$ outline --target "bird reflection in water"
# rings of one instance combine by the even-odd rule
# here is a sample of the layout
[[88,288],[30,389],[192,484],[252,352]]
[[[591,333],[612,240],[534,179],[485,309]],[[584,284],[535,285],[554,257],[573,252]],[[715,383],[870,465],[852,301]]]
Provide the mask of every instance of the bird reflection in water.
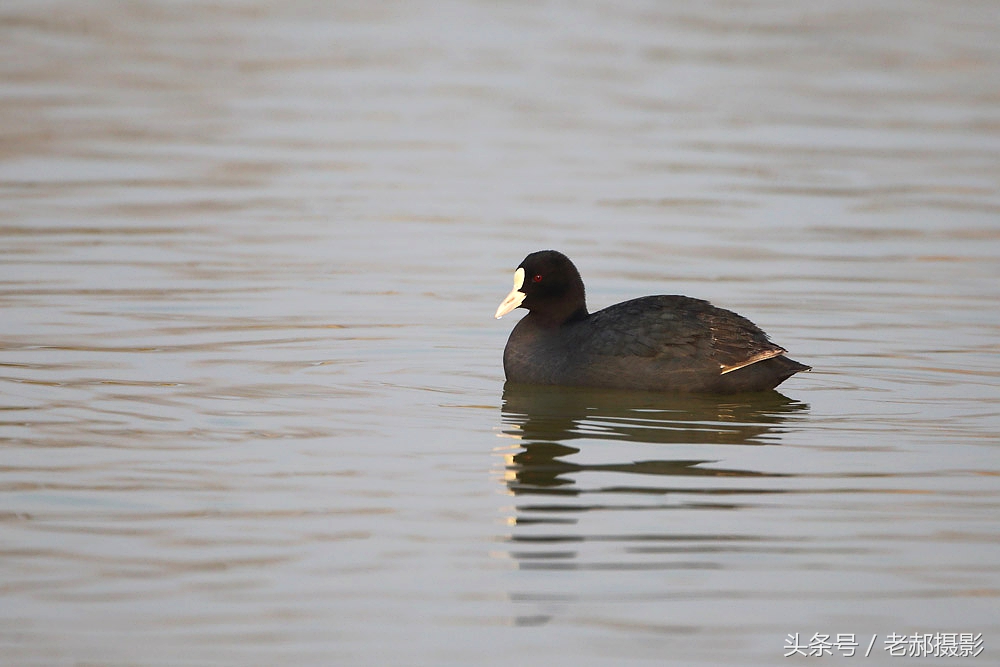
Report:
[[634,443],[675,444],[756,445],[776,442],[786,421],[809,407],[774,391],[734,396],[699,396],[516,384],[504,385],[502,416],[505,436],[517,438],[521,451],[508,456],[506,483],[513,493],[580,493],[567,487],[574,485],[574,473],[601,471],[650,475],[719,476],[751,477],[760,474],[751,471],[698,467],[713,459],[662,459],[600,464],[579,464],[564,460],[581,450],[567,443],[586,440],[625,441]]
[[[513,494],[580,494],[575,485],[576,472],[597,471],[673,476],[771,476],[751,471],[699,467],[714,459],[660,459],[597,464],[579,464],[565,460],[581,450],[569,443],[593,440],[656,444],[757,445],[777,442],[787,420],[808,409],[807,405],[773,391],[742,395],[704,396],[513,384],[509,383],[504,386],[502,414],[504,436],[518,439],[519,452],[508,455],[506,481]],[[624,487],[615,487],[614,491],[626,491]]]
[[[760,472],[719,465],[725,450],[718,445],[758,445],[779,443],[786,425],[809,408],[774,391],[749,395],[701,396],[507,384],[503,390],[502,435],[516,441],[503,449],[505,460],[504,483],[517,501],[506,521],[509,532],[501,539],[509,548],[495,553],[517,565],[518,570],[573,571],[584,573],[569,583],[560,578],[525,580],[528,588],[511,590],[510,599],[522,605],[512,622],[521,625],[547,624],[575,602],[580,588],[602,589],[610,572],[651,571],[714,571],[727,566],[726,554],[787,549],[781,538],[766,537],[736,521],[703,520],[702,512],[730,514],[755,494],[782,493],[781,473]],[[675,595],[671,585],[654,594],[645,587],[629,590],[624,580],[616,580],[626,588],[614,588],[617,601],[631,590],[648,602],[651,595]],[[592,584],[586,572],[600,572],[603,584]]]

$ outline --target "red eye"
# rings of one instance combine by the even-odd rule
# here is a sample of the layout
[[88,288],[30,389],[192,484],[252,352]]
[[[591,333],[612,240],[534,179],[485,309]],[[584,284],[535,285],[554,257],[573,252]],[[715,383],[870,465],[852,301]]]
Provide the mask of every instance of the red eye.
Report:
[[543,280],[543,276],[541,274],[537,274],[533,276],[532,281],[532,282],[537,283],[541,282]]

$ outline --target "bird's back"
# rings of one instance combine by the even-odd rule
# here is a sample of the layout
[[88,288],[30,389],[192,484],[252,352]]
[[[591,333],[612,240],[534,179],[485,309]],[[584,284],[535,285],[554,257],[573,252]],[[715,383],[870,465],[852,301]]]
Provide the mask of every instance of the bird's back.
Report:
[[530,313],[514,328],[505,351],[504,360],[508,379],[517,382],[678,391],[748,391],[772,388],[792,374],[807,367],[785,359],[799,368],[792,370],[787,364],[769,361],[784,354],[785,350],[771,342],[763,331],[747,319],[702,300],[681,296],[648,296],[620,303],[553,329],[536,326]]

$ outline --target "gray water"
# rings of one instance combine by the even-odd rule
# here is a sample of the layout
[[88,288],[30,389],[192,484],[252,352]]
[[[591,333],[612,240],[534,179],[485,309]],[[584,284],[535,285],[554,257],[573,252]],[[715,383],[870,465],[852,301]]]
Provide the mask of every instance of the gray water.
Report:
[[[379,665],[813,664],[817,657],[783,657],[794,633],[813,650],[830,634],[830,663],[905,664],[889,652],[891,635],[929,635],[982,651],[976,658],[921,658],[920,664],[995,664],[1000,656],[1000,464],[1000,15],[995,2],[374,2],[55,2],[6,0],[0,10],[0,661],[12,665]],[[812,370],[759,397],[687,398],[587,391],[504,389],[500,353],[517,316],[491,317],[524,254],[550,246],[570,254],[585,277],[591,310],[644,294],[677,293],[705,298],[752,319]]]

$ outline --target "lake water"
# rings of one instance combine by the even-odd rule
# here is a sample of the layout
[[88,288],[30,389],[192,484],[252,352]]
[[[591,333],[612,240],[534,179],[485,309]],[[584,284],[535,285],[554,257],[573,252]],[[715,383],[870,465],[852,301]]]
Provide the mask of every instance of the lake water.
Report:
[[[0,663],[12,665],[811,665],[827,643],[824,663],[910,664],[892,652],[979,652],[978,657],[922,658],[920,664],[998,664],[1000,649],[1000,16],[995,2],[791,2],[138,2],[6,0],[0,13]],[[517,315],[492,319],[524,254],[550,246],[568,253],[583,273],[592,310],[645,293],[703,297],[752,319],[812,370],[784,383],[780,394],[711,398],[504,387],[500,354]]]

